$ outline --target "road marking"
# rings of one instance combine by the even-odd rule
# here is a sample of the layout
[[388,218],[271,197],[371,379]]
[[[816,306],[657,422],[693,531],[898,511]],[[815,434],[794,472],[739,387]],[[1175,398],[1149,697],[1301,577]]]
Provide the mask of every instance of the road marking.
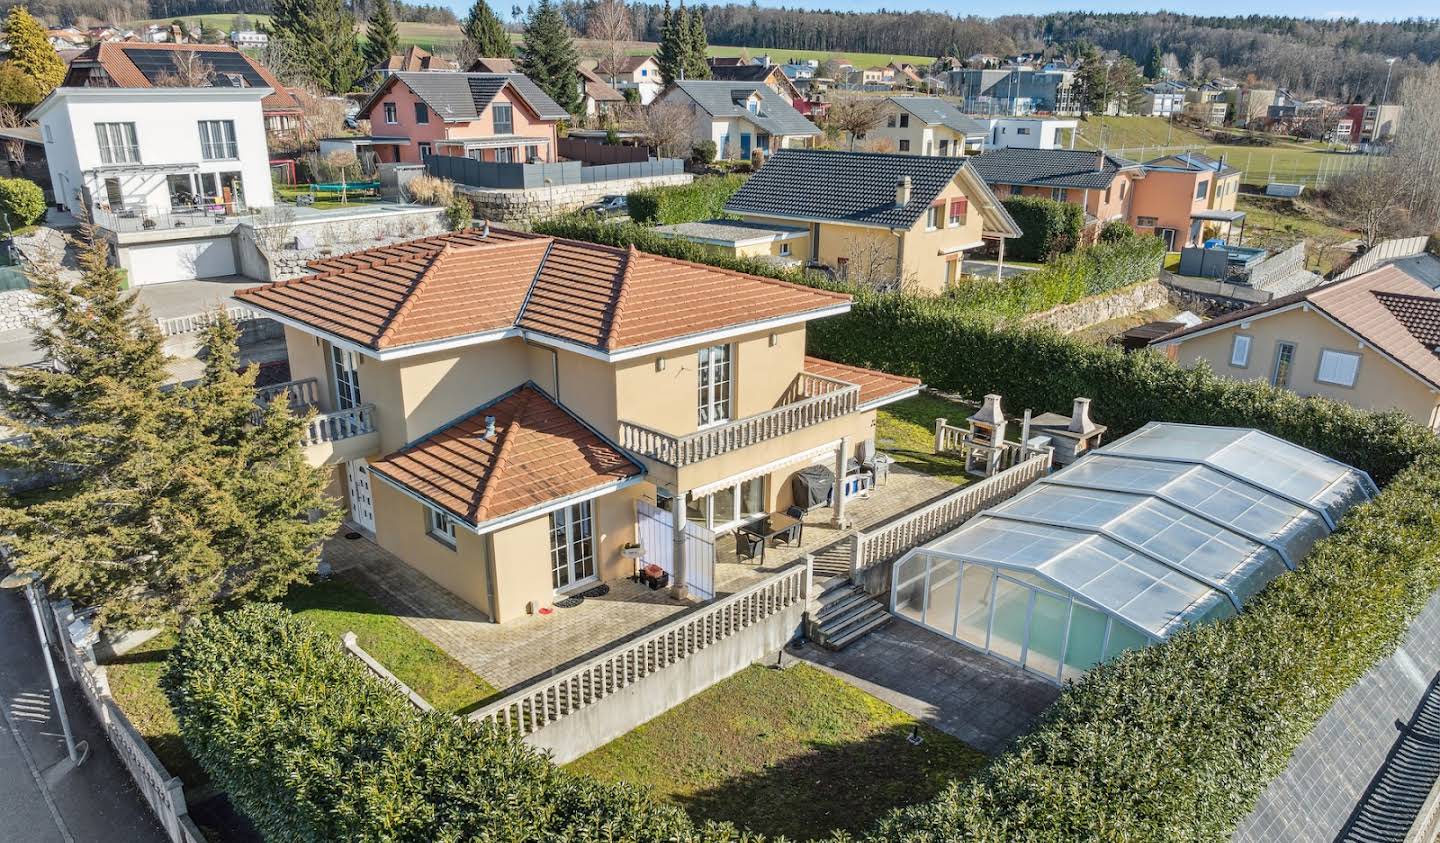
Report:
[[75,843],[74,837],[70,833],[61,816],[49,790],[29,751],[28,747],[5,706],[0,706],[0,713],[3,717],[36,784],[57,827],[66,843]]

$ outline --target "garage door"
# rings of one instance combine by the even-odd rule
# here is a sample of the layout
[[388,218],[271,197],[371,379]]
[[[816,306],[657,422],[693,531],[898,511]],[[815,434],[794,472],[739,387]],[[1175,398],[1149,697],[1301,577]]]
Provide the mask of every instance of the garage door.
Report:
[[236,274],[235,256],[230,237],[191,240],[161,244],[129,246],[124,248],[127,252],[131,286],[226,276]]

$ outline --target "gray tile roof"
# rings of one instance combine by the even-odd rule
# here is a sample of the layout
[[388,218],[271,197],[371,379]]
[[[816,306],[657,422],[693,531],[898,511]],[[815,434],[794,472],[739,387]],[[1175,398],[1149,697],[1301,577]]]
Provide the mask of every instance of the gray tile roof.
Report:
[[775,225],[739,220],[718,219],[659,226],[654,229],[657,234],[688,239],[719,241],[730,243],[803,234],[808,234],[809,229],[805,227]]
[[[563,120],[569,117],[568,113],[523,74],[439,72],[401,72],[393,74],[394,78],[408,86],[438,116],[446,122],[465,122],[477,119],[506,84],[512,85],[523,101],[544,120]],[[361,110],[361,116],[367,114],[375,101],[390,86],[382,85]]]
[[[676,83],[676,87],[695,101],[697,105],[713,117],[739,117],[752,123],[763,131],[775,136],[803,136],[820,134],[821,130],[796,110],[791,103],[762,83],[687,80]],[[761,97],[759,113],[752,113],[735,101],[746,97],[753,92],[758,92]]]
[[[775,154],[725,203],[726,212],[778,216],[801,219],[853,223],[909,229],[965,166],[968,159],[893,154],[801,149],[784,149]],[[895,204],[897,182],[904,175],[912,179],[910,201],[902,207]]]
[[1236,168],[1230,166],[1224,162],[1199,153],[1191,152],[1162,157],[1146,162],[1145,167],[1171,168],[1195,171],[1207,170],[1217,172],[1223,176],[1239,172]]
[[987,127],[980,122],[965,115],[954,105],[938,97],[902,96],[891,96],[890,101],[929,125],[941,125],[968,136],[984,137],[987,133]]
[[1061,188],[1102,189],[1109,188],[1117,171],[1139,167],[1137,163],[1106,153],[1103,171],[1098,167],[1099,153],[1092,150],[1029,149],[1008,147],[987,152],[970,159],[976,170],[988,184],[1030,185]]

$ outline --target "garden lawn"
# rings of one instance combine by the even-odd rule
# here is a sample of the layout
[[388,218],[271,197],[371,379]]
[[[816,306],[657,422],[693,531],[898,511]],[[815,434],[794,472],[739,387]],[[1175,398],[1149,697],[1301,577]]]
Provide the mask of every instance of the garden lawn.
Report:
[[942,417],[947,418],[951,424],[963,425],[965,419],[974,413],[974,409],[947,399],[923,394],[879,408],[877,412],[876,449],[893,457],[899,465],[912,470],[940,477],[962,485],[976,479],[965,472],[964,459],[958,455],[938,455],[933,453],[935,420]]
[[[454,660],[355,586],[338,579],[294,588],[282,603],[337,638],[345,632],[356,631],[360,645],[394,674],[441,711],[459,713],[472,710],[497,693],[495,688]],[[190,756],[178,732],[178,724],[159,685],[175,636],[167,632],[106,663],[112,695],[167,769],[184,781],[191,791],[205,786],[209,779]]]
[[909,715],[832,676],[804,663],[782,671],[754,665],[567,766],[572,771],[608,781],[623,781],[649,786],[659,797],[683,806],[695,819],[730,821],[755,832],[804,840],[818,837],[832,828],[861,831],[891,809],[929,800],[951,780],[974,774],[986,758],[958,740],[922,724],[917,727],[924,741],[916,747],[905,740],[918,723]]
[[[327,210],[352,207],[357,205],[378,204],[384,200],[380,197],[374,196],[357,192],[347,195],[346,202],[341,202],[339,194],[318,194],[311,207],[318,210]],[[281,201],[294,204],[297,196],[310,193],[309,185],[275,185],[274,190],[276,198]]]

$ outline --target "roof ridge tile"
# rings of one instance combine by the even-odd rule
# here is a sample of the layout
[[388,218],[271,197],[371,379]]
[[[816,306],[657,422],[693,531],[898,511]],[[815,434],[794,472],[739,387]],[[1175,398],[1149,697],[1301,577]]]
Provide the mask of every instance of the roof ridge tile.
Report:
[[521,420],[526,414],[536,394],[527,383],[516,392],[520,400],[503,432],[497,434],[500,440],[480,497],[476,504],[475,513],[476,521],[486,520],[489,507],[494,500],[498,477],[506,466],[521,427]]
[[396,336],[405,319],[412,311],[418,298],[427,285],[441,269],[443,260],[456,252],[455,247],[448,244],[437,253],[430,257],[428,265],[392,314],[385,328],[375,340],[376,347],[384,347]]
[[603,341],[603,347],[607,349],[613,348],[619,336],[619,326],[628,296],[633,267],[639,251],[632,242],[624,257],[617,289],[613,298],[613,303],[609,317],[609,325]]

